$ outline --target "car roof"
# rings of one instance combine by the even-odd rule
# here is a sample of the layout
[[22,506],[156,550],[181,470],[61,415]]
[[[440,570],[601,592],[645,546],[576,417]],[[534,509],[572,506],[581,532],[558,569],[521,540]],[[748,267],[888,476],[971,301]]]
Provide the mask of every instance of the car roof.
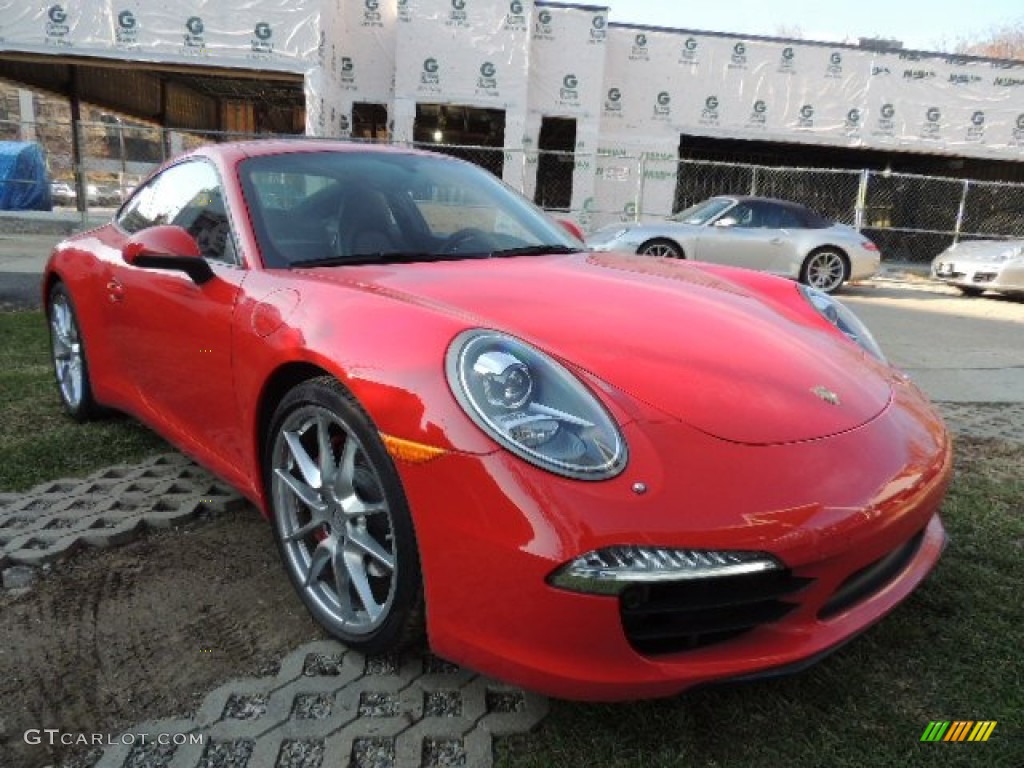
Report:
[[734,200],[738,202],[749,202],[753,201],[773,204],[785,208],[803,211],[809,211],[813,212],[813,210],[802,204],[793,201],[770,197],[751,195],[718,195],[717,198]]
[[215,157],[232,162],[237,162],[245,158],[286,154],[325,152],[348,152],[394,154],[430,154],[419,149],[333,139],[325,140],[304,138],[286,139],[276,138],[205,145],[185,154],[181,157],[196,156]]

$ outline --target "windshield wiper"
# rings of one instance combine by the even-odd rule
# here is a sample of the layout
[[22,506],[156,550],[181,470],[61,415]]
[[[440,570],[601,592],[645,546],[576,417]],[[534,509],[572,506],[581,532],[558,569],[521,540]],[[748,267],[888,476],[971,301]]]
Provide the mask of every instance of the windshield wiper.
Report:
[[550,255],[580,253],[583,249],[569,246],[546,244],[527,246],[494,251],[487,255],[494,258],[521,256],[538,255]]
[[342,266],[427,262],[508,257],[534,255],[579,253],[582,249],[560,245],[536,245],[508,249],[491,252],[456,253],[404,252],[382,252],[326,257],[297,261],[290,264],[290,268],[308,268]]
[[349,256],[334,256],[297,261],[290,264],[291,268],[307,268],[358,265],[376,264],[409,263],[448,260],[459,258],[465,258],[465,255],[421,252],[375,252],[377,253],[356,254]]

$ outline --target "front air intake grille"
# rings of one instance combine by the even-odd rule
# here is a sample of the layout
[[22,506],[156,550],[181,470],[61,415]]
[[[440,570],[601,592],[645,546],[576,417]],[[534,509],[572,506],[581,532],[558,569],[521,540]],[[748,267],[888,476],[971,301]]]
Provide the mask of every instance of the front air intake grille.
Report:
[[620,596],[620,615],[625,633],[632,647],[644,655],[656,655],[692,650],[736,637],[759,626],[777,621],[798,606],[798,602],[783,600],[794,595],[811,583],[812,579],[794,577],[787,569],[726,577],[697,579],[646,585],[633,585]]
[[848,577],[819,611],[818,619],[829,619],[876,593],[901,573],[919,550],[924,534],[923,530],[903,545]]

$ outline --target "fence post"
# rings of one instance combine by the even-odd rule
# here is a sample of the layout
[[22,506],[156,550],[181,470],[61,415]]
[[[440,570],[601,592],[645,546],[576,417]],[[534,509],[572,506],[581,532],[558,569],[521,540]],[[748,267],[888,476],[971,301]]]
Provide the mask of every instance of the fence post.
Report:
[[758,194],[758,166],[752,166],[751,180],[750,195],[755,196]]
[[640,214],[643,203],[645,188],[645,181],[647,153],[643,151],[640,155],[638,165],[638,174],[637,191],[634,209],[634,222],[639,222],[640,218]]
[[863,229],[865,225],[865,214],[866,210],[869,176],[869,169],[863,169],[860,171],[856,202],[855,203],[855,218],[854,227],[859,231]]
[[953,244],[955,244],[959,241],[966,207],[966,203],[970,184],[970,179],[965,179],[963,183],[963,188],[958,210],[954,229]]

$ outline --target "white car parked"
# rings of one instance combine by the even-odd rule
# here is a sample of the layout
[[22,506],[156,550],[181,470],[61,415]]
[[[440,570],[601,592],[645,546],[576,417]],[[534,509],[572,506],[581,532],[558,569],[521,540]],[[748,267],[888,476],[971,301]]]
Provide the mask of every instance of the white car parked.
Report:
[[596,251],[622,250],[659,257],[684,258],[761,270],[791,278],[828,293],[836,292],[846,281],[867,279],[877,273],[880,263],[880,251],[876,245],[852,227],[828,221],[803,205],[776,199],[747,196],[718,196],[699,203],[660,222],[617,224],[601,228],[586,240],[588,247]]
[[977,296],[988,290],[1004,293],[1024,294],[1024,239],[1012,240],[989,240],[963,241],[954,244],[941,253],[933,260],[931,270],[934,279],[956,287],[967,296]]

